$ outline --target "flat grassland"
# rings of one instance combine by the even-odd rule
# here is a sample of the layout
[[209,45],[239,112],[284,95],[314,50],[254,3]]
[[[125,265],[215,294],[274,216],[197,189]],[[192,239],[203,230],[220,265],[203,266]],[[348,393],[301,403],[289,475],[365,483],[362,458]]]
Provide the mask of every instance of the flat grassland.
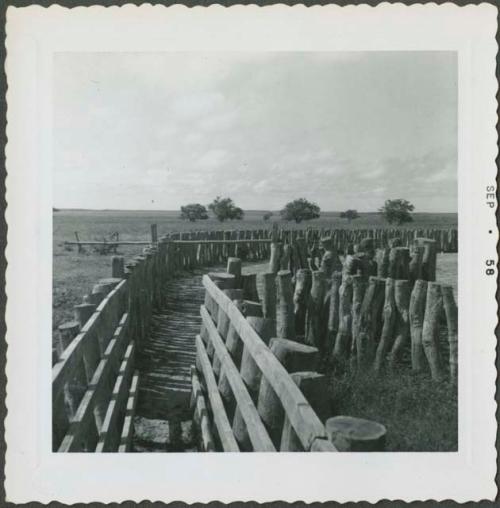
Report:
[[[263,211],[246,212],[244,220],[222,223],[212,219],[192,223],[181,221],[176,212],[94,211],[55,211],[53,221],[53,332],[63,322],[72,318],[73,308],[100,278],[111,276],[111,254],[103,255],[86,246],[84,252],[78,253],[77,247],[64,247],[64,240],[75,240],[74,231],[78,232],[80,240],[100,240],[117,231],[121,240],[146,240],[150,238],[150,224],[157,223],[159,236],[174,231],[228,229],[250,229],[271,228],[273,220],[279,221],[279,225],[289,228],[321,227],[344,228],[373,228],[386,227],[378,214],[362,214],[360,218],[350,223],[340,218],[338,213],[323,213],[320,219],[299,224],[281,222],[277,213],[267,222],[262,220]],[[451,451],[457,449],[458,436],[457,396],[456,391],[446,383],[433,383],[427,374],[415,375],[406,369],[393,375],[389,373],[381,378],[362,377],[358,378],[347,373],[332,376],[330,395],[336,413],[368,418],[384,423],[388,429],[387,450],[416,451]],[[457,225],[457,214],[414,214],[414,222],[403,227],[424,228],[451,228]],[[457,254],[439,254],[437,261],[438,280],[453,286],[457,295]],[[118,253],[127,259],[141,252],[142,246],[119,246]]]
[[[280,226],[288,228],[322,227],[343,228],[376,228],[387,227],[378,214],[374,213],[360,214],[360,218],[349,223],[334,212],[323,212],[321,218],[299,224],[279,220],[279,214],[275,212],[270,221],[262,220],[264,211],[246,211],[244,220],[238,221],[220,222],[214,219],[210,219],[193,223],[179,219],[179,211],[101,211],[61,210],[53,214],[53,329],[66,320],[71,319],[73,306],[81,302],[82,297],[90,291],[95,283],[101,278],[110,276],[111,255],[101,255],[90,246],[86,246],[83,253],[79,253],[76,246],[65,246],[63,241],[75,241],[75,231],[81,240],[101,240],[118,231],[120,240],[146,240],[150,238],[150,225],[154,223],[158,225],[158,236],[176,231],[235,229],[252,229],[271,228],[273,221],[277,221]],[[403,227],[422,228],[450,228],[457,226],[457,214],[414,214],[414,222]],[[120,246],[118,253],[128,259],[142,251],[142,246]],[[456,280],[456,268],[448,267],[445,262],[447,274],[446,279]]]

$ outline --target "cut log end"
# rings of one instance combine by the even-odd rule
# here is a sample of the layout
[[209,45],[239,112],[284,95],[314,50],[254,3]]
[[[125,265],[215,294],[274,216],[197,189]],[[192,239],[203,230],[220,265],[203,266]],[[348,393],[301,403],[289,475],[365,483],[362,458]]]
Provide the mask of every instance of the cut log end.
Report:
[[369,420],[346,416],[337,416],[327,420],[326,425],[326,430],[328,437],[334,446],[335,446],[341,451],[383,451],[385,447],[386,435],[387,431],[385,426],[379,423]]

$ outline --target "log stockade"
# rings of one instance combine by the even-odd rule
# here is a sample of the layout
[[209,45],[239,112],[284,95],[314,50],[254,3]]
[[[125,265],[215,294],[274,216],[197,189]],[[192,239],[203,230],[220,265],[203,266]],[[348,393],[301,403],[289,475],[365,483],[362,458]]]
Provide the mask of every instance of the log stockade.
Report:
[[[385,448],[386,430],[383,424],[335,414],[326,396],[329,371],[348,368],[360,375],[371,372],[377,375],[396,366],[428,373],[435,381],[457,383],[457,308],[451,287],[436,282],[436,253],[453,251],[457,244],[456,230],[431,230],[426,237],[422,230],[281,230],[275,227],[271,230],[175,233],[158,238],[156,228],[152,228],[152,242],[126,264],[122,256],[112,256],[110,278],[101,279],[74,309],[75,319],[60,326],[52,379],[52,410],[53,450],[61,452],[133,452],[134,422],[141,386],[141,371],[136,359],[145,348],[156,317],[174,296],[165,289],[170,281],[189,270],[220,266],[202,276],[200,290],[203,294],[197,318],[201,324],[198,334],[193,333],[184,356],[191,358],[188,348],[194,348],[189,376],[191,395],[187,410],[192,417],[197,451],[379,451]],[[242,271],[243,262],[270,263],[256,274]]]
[[[228,244],[246,245],[249,249],[253,244],[270,244],[275,240],[289,245],[300,238],[304,239],[308,245],[312,245],[327,237],[332,239],[333,246],[338,252],[346,253],[364,239],[369,238],[373,240],[377,247],[390,247],[393,239],[398,238],[401,246],[410,247],[414,242],[415,238],[426,238],[434,240],[438,252],[454,253],[458,252],[458,232],[456,228],[443,229],[433,228],[405,228],[350,229],[324,228],[289,229],[277,227],[277,222],[274,227],[267,229],[243,230],[219,230],[209,231],[177,232],[170,234],[171,240],[177,244],[201,244],[205,245]],[[77,245],[80,252],[83,246],[103,246],[117,247],[121,245],[153,245],[157,243],[157,230],[152,228],[150,240],[81,240],[76,232],[76,241],[64,241],[65,245],[72,246]]]

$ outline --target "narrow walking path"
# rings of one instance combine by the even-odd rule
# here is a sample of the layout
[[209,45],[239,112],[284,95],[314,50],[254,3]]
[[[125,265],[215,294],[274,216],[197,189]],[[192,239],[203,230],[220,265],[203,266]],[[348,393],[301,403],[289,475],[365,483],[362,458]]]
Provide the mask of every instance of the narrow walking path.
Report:
[[190,367],[194,365],[196,356],[195,339],[201,328],[200,306],[203,302],[204,294],[201,279],[206,270],[199,269],[190,273],[185,273],[169,281],[166,287],[166,306],[153,316],[151,332],[137,356],[137,365],[140,375],[140,385],[138,403],[136,411],[134,445],[135,451],[187,451],[193,449],[189,404],[191,388]]
[[[192,430],[191,415],[189,404],[191,389],[191,365],[195,364],[196,355],[195,338],[200,331],[201,322],[200,307],[204,300],[204,289],[202,285],[202,275],[217,268],[202,268],[190,272],[186,272],[170,280],[165,288],[166,294],[166,306],[153,316],[150,334],[137,355],[136,364],[139,371],[139,393],[134,426],[133,450],[143,452],[196,451]],[[263,271],[267,263],[251,263],[243,268],[243,273],[247,273]]]

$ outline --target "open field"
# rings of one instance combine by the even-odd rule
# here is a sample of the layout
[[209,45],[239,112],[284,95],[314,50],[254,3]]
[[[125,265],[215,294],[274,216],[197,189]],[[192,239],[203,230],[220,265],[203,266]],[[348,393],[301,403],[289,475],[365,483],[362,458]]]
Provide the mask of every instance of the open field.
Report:
[[[272,226],[273,220],[266,222],[262,220],[263,211],[246,211],[244,220],[221,223],[214,219],[192,223],[180,220],[178,211],[94,211],[62,210],[53,214],[53,317],[52,321],[54,330],[64,321],[72,318],[73,308],[99,279],[110,275],[111,255],[101,255],[88,246],[83,253],[78,253],[77,247],[64,247],[64,241],[76,239],[73,232],[77,231],[81,240],[100,240],[114,232],[118,232],[121,240],[146,240],[150,238],[150,224],[157,223],[159,237],[167,232],[215,229],[259,229]],[[280,221],[276,212],[273,218],[288,228],[321,227],[355,228],[380,227],[385,226],[378,214],[373,213],[361,214],[360,218],[349,223],[334,212],[323,212],[321,218],[299,224]],[[414,222],[404,227],[433,228],[431,227],[457,227],[457,214],[414,214]],[[456,286],[456,255],[448,255],[438,254],[438,271],[440,279]],[[127,259],[141,252],[142,246],[120,246],[118,253]]]

